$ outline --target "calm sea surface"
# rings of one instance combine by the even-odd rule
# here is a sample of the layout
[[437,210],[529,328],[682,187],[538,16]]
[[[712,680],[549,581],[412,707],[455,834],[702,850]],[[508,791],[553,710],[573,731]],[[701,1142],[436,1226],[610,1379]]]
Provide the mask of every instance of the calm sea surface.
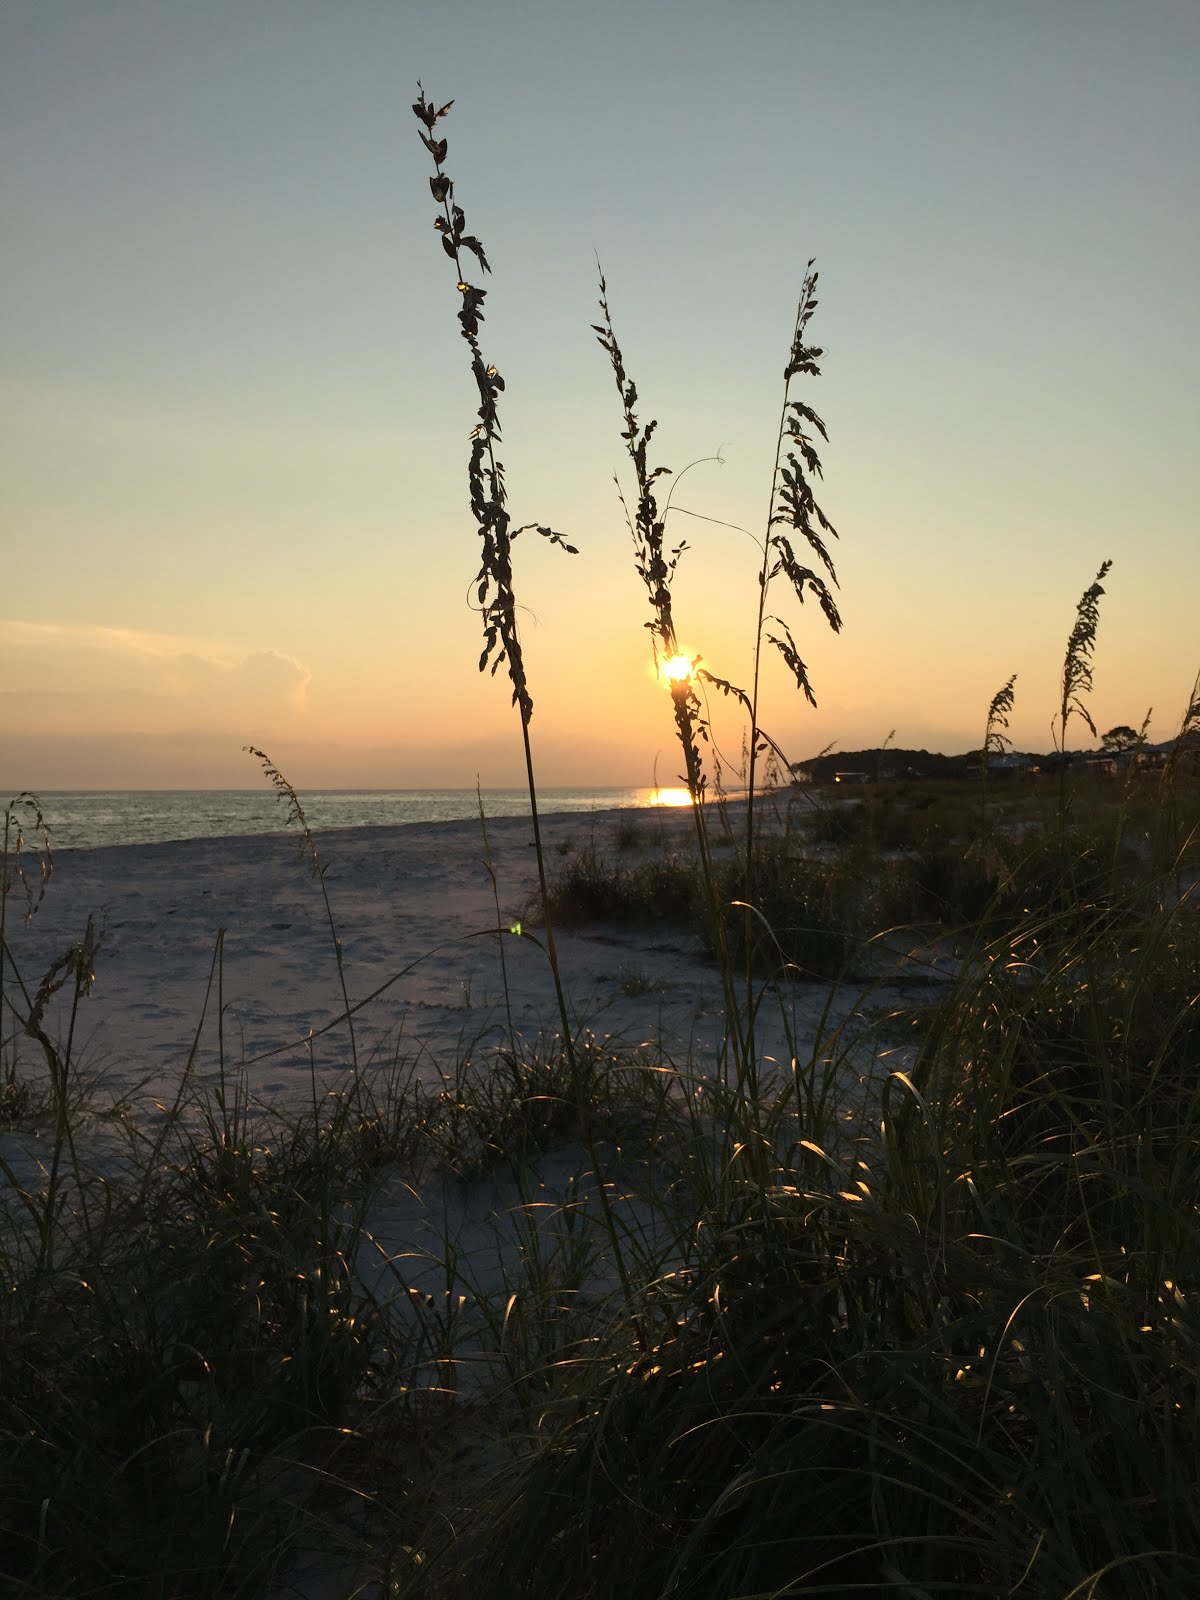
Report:
[[[281,832],[287,827],[287,803],[268,788],[245,791],[42,792],[39,797],[53,850]],[[301,797],[310,826],[315,830],[352,827],[388,826],[476,818],[479,810],[475,789],[415,790],[307,790]],[[643,806],[673,802],[678,791],[647,788],[565,788],[539,791],[542,814]],[[490,817],[529,815],[529,800],[524,789],[484,790],[484,812]],[[28,834],[32,818],[28,807],[22,807],[18,817]]]

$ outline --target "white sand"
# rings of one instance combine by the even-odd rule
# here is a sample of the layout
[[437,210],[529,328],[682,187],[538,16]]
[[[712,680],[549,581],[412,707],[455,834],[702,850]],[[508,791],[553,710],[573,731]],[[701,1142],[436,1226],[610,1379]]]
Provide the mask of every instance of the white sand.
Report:
[[[89,913],[102,933],[93,991],[80,1008],[73,1055],[110,1101],[170,1102],[203,1016],[197,1076],[212,1082],[218,1065],[217,984],[205,1002],[220,931],[224,934],[219,976],[226,1066],[245,1067],[252,1095],[283,1110],[311,1095],[310,1054],[323,1081],[350,1065],[350,1038],[344,1022],[320,1034],[344,1009],[322,895],[293,834],[61,852],[41,908],[26,926],[19,922],[19,896],[10,901],[10,945],[31,991],[53,959],[82,934]],[[415,1059],[432,1075],[500,1040],[507,1025],[496,906],[477,821],[327,832],[317,836],[352,1004],[390,985],[354,1017],[360,1063]],[[634,1046],[652,1043],[676,1058],[714,1062],[723,1032],[719,981],[691,938],[670,927],[631,930],[608,926],[559,936],[560,962],[574,1023]],[[543,824],[551,872],[561,863],[560,848],[590,843],[617,859],[616,833],[636,818],[644,843],[627,861],[688,835],[690,816],[660,809],[552,816]],[[508,995],[515,1028],[528,1039],[559,1027],[549,965],[535,938],[504,934]],[[526,909],[537,877],[530,822],[509,817],[488,824],[503,927],[508,929]],[[823,996],[815,990],[799,997],[803,1031],[811,1035]],[[65,1030],[67,1012],[60,996],[54,1026]],[[37,1046],[29,1040],[24,1059],[37,1071]],[[778,1053],[776,1035],[763,1043],[767,1054]]]
[[[10,899],[10,946],[31,992],[53,960],[82,935],[89,914],[102,931],[93,990],[79,1008],[73,1051],[91,1114],[82,1121],[79,1146],[101,1163],[123,1147],[123,1121],[151,1128],[173,1103],[198,1032],[193,1088],[219,1081],[218,1013],[222,1014],[226,1072],[244,1071],[248,1094],[265,1111],[295,1112],[311,1104],[314,1065],[320,1090],[342,1082],[351,1057],[335,958],[319,885],[293,834],[61,852],[43,902],[30,923],[20,923],[18,895]],[[317,836],[352,1005],[383,988],[355,1017],[358,1053],[367,1078],[399,1061],[434,1083],[466,1058],[484,1059],[508,1036],[502,949],[514,1030],[532,1045],[560,1028],[549,965],[537,934],[497,934],[497,912],[479,824],[463,821],[329,832]],[[650,1059],[717,1070],[724,1029],[720,977],[685,932],[606,925],[559,936],[560,964],[573,1022]],[[440,1249],[452,1237],[478,1280],[496,1285],[504,1269],[492,1220],[508,1207],[500,1194],[463,1184],[437,1196],[417,1194],[399,1173],[391,1199],[376,1216],[387,1254]],[[876,1045],[854,989],[830,999],[826,984],[792,984],[764,1010],[758,1043],[766,1067],[791,1059],[780,1018],[784,1005],[802,1058],[839,1025],[861,1036],[840,1070],[847,1102],[861,1099],[856,1079],[874,1069]],[[551,872],[569,844],[630,862],[690,838],[690,812],[663,810],[552,815],[543,825]],[[503,929],[509,929],[528,907],[537,877],[530,822],[509,817],[488,827]],[[28,1129],[0,1133],[0,1153],[35,1187],[48,1139]],[[552,1185],[578,1175],[579,1152],[551,1152],[543,1176]],[[37,1042],[18,1037],[18,1071],[36,1082],[46,1073]],[[70,993],[61,993],[50,1010],[47,1032],[65,1038]],[[621,852],[617,839],[635,822],[638,848]],[[223,929],[219,1004],[213,958]],[[888,997],[876,992],[869,1009],[877,1013]]]

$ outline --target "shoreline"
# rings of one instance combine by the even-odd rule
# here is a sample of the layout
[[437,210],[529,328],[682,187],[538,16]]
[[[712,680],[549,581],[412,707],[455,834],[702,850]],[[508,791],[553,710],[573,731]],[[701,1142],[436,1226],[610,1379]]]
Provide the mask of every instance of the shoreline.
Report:
[[[51,854],[54,861],[87,853],[218,847],[240,847],[286,842],[305,849],[303,833],[296,824],[267,830],[241,833],[196,835],[177,838],[122,841],[112,843],[56,846],[51,831]],[[387,836],[434,830],[480,833],[480,818],[472,817],[415,820],[411,822],[364,823],[322,827],[310,825],[310,832],[317,843],[368,835],[387,843]],[[666,814],[688,814],[688,807],[627,805],[579,810],[538,811],[542,824],[570,821],[574,823],[598,822],[610,818],[653,818]],[[532,813],[517,814],[509,813],[483,817],[489,831],[510,827],[530,826]],[[28,838],[25,852],[32,859]]]
[[[36,837],[35,812],[41,811],[53,851],[103,847],[127,844],[177,843],[206,838],[263,838],[295,830],[288,822],[288,797],[268,788],[243,791],[25,791],[9,794],[13,825]],[[318,834],[361,828],[413,827],[430,822],[480,821],[476,790],[452,790],[338,790],[297,792],[311,832]],[[539,792],[540,815],[550,817],[673,808],[655,796],[677,797],[682,791],[649,786],[640,788],[564,789]],[[482,793],[487,821],[528,818],[531,813],[527,790],[496,789]]]
[[[18,890],[9,904],[11,953],[31,995],[53,962],[82,937],[89,914],[99,935],[94,988],[80,1004],[74,1045],[86,1071],[101,1072],[108,1097],[168,1102],[199,1028],[198,1081],[211,1081],[219,1066],[212,978],[218,949],[222,1028],[228,1068],[254,1064],[252,1093],[286,1106],[311,1095],[311,1074],[332,1080],[350,1065],[348,1029],[335,1023],[344,1010],[328,920],[301,833],[274,834],[87,847],[57,852],[43,901],[27,923]],[[540,943],[509,931],[523,924],[537,881],[530,818],[488,819],[486,852],[477,819],[326,830],[314,836],[335,921],[352,1005],[382,988],[385,992],[354,1019],[360,1065],[413,1056],[431,1076],[493,1043],[509,1011],[527,1039],[559,1028],[552,980]],[[719,983],[690,936],[672,928],[595,927],[559,934],[560,960],[575,1025],[640,1046],[654,1039],[670,1050],[714,1055],[722,1024]],[[616,856],[618,830],[641,830],[643,851],[690,837],[689,811],[652,807],[548,814],[541,819],[549,872],[573,849],[589,845]],[[69,1008],[64,990],[51,1007],[51,1022],[66,1036]],[[31,1040],[20,1048],[26,1070],[44,1071]]]
[[[213,841],[266,840],[300,833],[296,823],[287,823],[287,800],[267,791],[144,791],[148,803],[157,798],[167,802],[140,814],[125,804],[143,798],[143,791],[27,791],[11,796],[10,846],[18,826],[25,833],[27,846],[35,845],[41,831],[34,826],[34,808],[40,805],[54,858],[76,851]],[[427,791],[316,791],[299,795],[310,831],[318,839],[331,834],[467,824],[477,830],[481,824],[474,789]],[[605,791],[579,789],[539,792],[539,818],[545,821],[610,817],[645,817],[691,811],[685,790],[678,786],[608,790],[612,803],[603,803]],[[531,815],[527,790],[484,791],[484,819],[488,827],[530,821]],[[241,816],[217,804],[190,810],[185,803],[193,799],[244,803]],[[320,814],[323,797],[348,801],[346,817]],[[720,801],[710,797],[705,805],[739,808],[745,804],[745,791],[737,791]],[[94,813],[87,804],[96,800],[120,801],[123,805]],[[803,785],[761,793],[795,799]],[[411,800],[418,814],[396,815]]]

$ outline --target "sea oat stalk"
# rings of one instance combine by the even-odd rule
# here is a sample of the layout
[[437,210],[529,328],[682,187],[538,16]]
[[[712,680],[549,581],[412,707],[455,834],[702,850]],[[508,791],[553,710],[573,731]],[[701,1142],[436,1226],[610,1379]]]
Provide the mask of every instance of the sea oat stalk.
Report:
[[512,527],[502,464],[496,452],[501,437],[497,403],[505,384],[497,368],[483,357],[479,337],[486,291],[467,281],[467,257],[472,256],[483,273],[491,270],[481,241],[466,231],[466,216],[455,198],[453,182],[445,169],[447,140],[437,135],[437,126],[451,109],[453,101],[438,106],[427,99],[419,83],[419,97],[412,109],[422,127],[421,141],[433,159],[435,172],[428,182],[439,211],[433,222],[446,254],[454,264],[460,301],[458,316],[480,402],[468,462],[470,502],[481,540],[481,560],[474,590],[484,623],[484,643],[478,667],[494,674],[506,663],[519,716],[541,900],[544,911],[545,949],[555,990],[564,1047],[576,1087],[578,1108],[584,1139],[597,1179],[600,1199],[617,1271],[628,1299],[630,1290],[620,1239],[597,1158],[590,1115],[579,1072],[573,1026],[566,1004],[552,919],[530,732],[533,709],[517,622],[511,545],[522,532],[535,531],[573,556],[577,548],[550,527],[534,523]]
[[[655,485],[672,470],[662,465],[650,466],[649,448],[658,424],[654,418],[642,426],[637,415],[638,393],[636,385],[628,375],[609,306],[606,279],[601,271],[599,287],[602,322],[592,326],[612,368],[623,416],[622,438],[632,466],[637,494],[632,510],[621,496],[634,546],[635,569],[646,588],[650,603],[650,619],[645,625],[651,636],[655,662],[660,666],[682,660],[674,613],[672,584],[686,544],[669,549],[666,543],[666,510],[659,507]],[[702,875],[715,946],[726,990],[727,1027],[736,1028],[740,1011],[729,985],[729,968],[722,906],[719,901],[705,817],[706,781],[698,740],[705,730],[695,686],[696,662],[689,671],[668,674],[675,724],[685,764],[684,778],[690,798]],[[745,1052],[737,1042],[739,1078],[745,1070]],[[744,700],[742,692],[722,683],[720,687]]]
[[[484,359],[479,340],[486,291],[468,282],[466,256],[473,256],[483,273],[491,270],[480,239],[466,232],[466,216],[454,197],[454,184],[445,169],[447,139],[435,136],[437,125],[448,113],[454,101],[437,106],[421,91],[413,109],[424,130],[419,137],[434,160],[435,174],[429,180],[431,192],[440,209],[434,223],[445,252],[455,266],[460,304],[458,316],[480,402],[468,463],[470,502],[481,539],[481,560],[474,590],[484,624],[484,643],[478,667],[494,674],[506,663],[519,714],[542,899],[547,902],[547,887],[529,726],[534,713],[518,627],[513,582],[512,545],[521,532],[534,530],[572,555],[578,552],[562,535],[539,523],[512,528],[502,465],[496,451],[501,436],[497,403],[505,384],[497,368]],[[547,922],[546,944],[568,1048],[571,1030],[562,988],[553,929]]]
[[[294,823],[300,831],[300,846],[308,859],[311,873],[320,888],[336,962],[350,1041],[352,1062],[356,1081],[359,1076],[359,1062],[353,1016],[344,969],[343,946],[336,925],[326,883],[326,865],[321,861],[316,841],[297,791],[264,751],[254,746],[246,746],[244,751],[257,759],[278,797],[288,802],[288,824]],[[223,1028],[223,1007],[218,1005],[218,1029]]]
[[1052,734],[1061,758],[1059,777],[1058,811],[1060,831],[1065,824],[1067,809],[1066,773],[1066,735],[1069,719],[1074,714],[1082,718],[1094,738],[1098,732],[1085,698],[1092,690],[1092,659],[1098,630],[1100,598],[1104,595],[1103,581],[1112,567],[1111,560],[1104,560],[1095,579],[1078,602],[1075,621],[1068,640],[1060,686],[1060,706],[1057,719],[1052,725]]
[[1015,685],[1017,674],[1013,674],[991,700],[987,716],[982,751],[984,776],[987,772],[990,754],[1002,755],[1006,748],[1011,748],[1011,739],[1007,736],[1008,720],[1015,702]]
[[[744,899],[740,904],[745,921],[746,1004],[743,1010],[727,1000],[727,1013],[739,1015],[739,1080],[756,1094],[754,1034],[755,866],[755,794],[758,757],[771,751],[787,764],[777,745],[761,728],[758,707],[763,642],[777,649],[811,705],[816,703],[807,669],[787,623],[767,611],[768,591],[773,580],[783,574],[799,602],[814,597],[834,632],[843,625],[832,591],[838,580],[824,537],[838,535],[816,501],[810,480],[822,474],[813,436],[828,438],[823,420],[810,406],[791,397],[791,381],[801,375],[818,376],[822,350],[804,343],[815,307],[817,276],[810,261],[804,277],[785,374],[766,537],[759,543],[762,554],[754,645],[753,683],[749,693],[697,666],[688,678],[670,683],[677,728],[684,754],[706,884],[712,892],[713,874],[701,809],[706,790],[696,735],[709,737],[691,681],[693,675],[740,702],[749,715]],[[636,567],[650,595],[652,616],[648,624],[656,652],[669,658],[678,652],[671,586],[684,544],[668,550],[664,531],[667,508],[660,512],[653,486],[669,469],[649,466],[648,450],[657,423],[638,424],[636,386],[628,377],[609,308],[606,281],[600,274],[601,322],[593,327],[613,369],[624,418],[622,436],[633,467],[638,493],[634,512],[626,511],[634,542]],[[714,932],[723,972],[728,973],[722,911],[713,898]],[[807,566],[795,553],[800,538],[817,561]]]
[[[801,289],[790,351],[784,374],[784,388],[770,498],[767,536],[763,548],[750,701],[750,731],[747,786],[746,853],[747,899],[753,902],[755,837],[754,822],[756,765],[764,748],[758,717],[763,642],[776,648],[812,708],[817,704],[806,665],[786,623],[766,610],[771,582],[782,573],[801,604],[808,595],[816,600],[831,630],[839,633],[843,622],[832,592],[839,582],[824,536],[839,537],[815,498],[811,481],[823,475],[813,436],[828,440],[826,425],[814,409],[791,395],[793,379],[802,376],[818,377],[823,349],[805,344],[808,325],[817,307],[816,291],[818,275],[810,258]],[[813,568],[795,554],[796,535],[817,560]],[[766,630],[771,622],[781,630],[778,634]]]
[[1112,567],[1112,561],[1106,560],[1102,564],[1092,584],[1083,594],[1078,604],[1075,622],[1068,641],[1061,681],[1059,714],[1056,725],[1056,743],[1060,752],[1065,753],[1066,730],[1070,716],[1075,714],[1082,718],[1095,738],[1097,729],[1084,697],[1092,690],[1092,659],[1098,630],[1100,598],[1104,595],[1103,581]]

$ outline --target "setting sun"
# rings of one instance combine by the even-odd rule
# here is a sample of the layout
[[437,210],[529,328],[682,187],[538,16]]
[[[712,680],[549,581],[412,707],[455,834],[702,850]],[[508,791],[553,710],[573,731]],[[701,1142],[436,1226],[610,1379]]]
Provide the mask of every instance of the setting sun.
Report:
[[668,683],[682,683],[691,679],[693,668],[693,660],[685,654],[678,654],[662,661],[659,670],[661,678]]

